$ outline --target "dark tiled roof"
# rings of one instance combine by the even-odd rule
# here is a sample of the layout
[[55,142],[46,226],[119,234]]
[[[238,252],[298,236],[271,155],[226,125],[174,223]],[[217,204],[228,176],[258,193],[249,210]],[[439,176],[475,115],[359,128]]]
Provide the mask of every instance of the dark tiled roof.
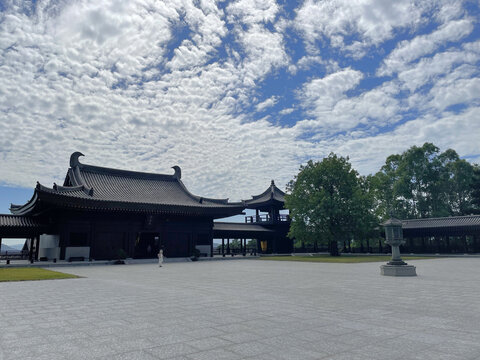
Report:
[[413,229],[437,228],[458,227],[480,227],[480,215],[470,215],[468,216],[446,217],[418,219],[402,220],[402,228],[406,230]]
[[[114,169],[81,164],[78,160],[80,153],[73,153],[70,159],[70,166],[63,187],[55,184],[52,189],[38,184],[36,190],[37,197],[43,201],[60,203],[64,206],[72,206],[78,208],[142,211],[168,212],[180,214],[202,214],[210,216],[226,217],[235,214],[241,213],[244,207],[242,203],[228,203],[228,199],[216,199],[204,198],[191,194],[186,188],[181,180],[181,169],[175,165],[173,175],[154,174]],[[18,214],[23,214],[22,207],[12,207],[11,212]]]
[[284,197],[285,193],[278,188],[275,184],[273,179],[269,188],[268,188],[262,193],[258,195],[252,196],[252,199],[243,201],[248,207],[252,207],[264,205],[273,202],[284,204],[285,200]]
[[25,216],[20,216],[5,214],[0,214],[0,227],[11,228],[15,227],[28,228],[40,228],[44,226],[44,224],[40,223],[38,220],[31,217]]

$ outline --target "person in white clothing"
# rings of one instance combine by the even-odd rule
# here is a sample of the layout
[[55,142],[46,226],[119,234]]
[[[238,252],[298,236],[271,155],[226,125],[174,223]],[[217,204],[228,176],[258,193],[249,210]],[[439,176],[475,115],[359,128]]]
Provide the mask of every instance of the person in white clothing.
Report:
[[159,263],[159,267],[162,267],[163,261],[164,260],[163,257],[163,249],[160,249],[158,255]]

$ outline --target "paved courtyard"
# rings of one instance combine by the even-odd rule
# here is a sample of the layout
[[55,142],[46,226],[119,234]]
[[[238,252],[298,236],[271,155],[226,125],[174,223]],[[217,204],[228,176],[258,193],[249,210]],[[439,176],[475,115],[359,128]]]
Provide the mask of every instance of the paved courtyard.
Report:
[[449,259],[411,261],[417,268],[418,278],[393,278],[379,276],[379,263],[349,264],[305,263],[245,260],[166,264],[162,269],[153,264],[110,266],[65,267],[58,270],[83,276],[79,279],[8,283],[0,283],[0,359],[208,359],[380,359],[480,359],[480,258]]

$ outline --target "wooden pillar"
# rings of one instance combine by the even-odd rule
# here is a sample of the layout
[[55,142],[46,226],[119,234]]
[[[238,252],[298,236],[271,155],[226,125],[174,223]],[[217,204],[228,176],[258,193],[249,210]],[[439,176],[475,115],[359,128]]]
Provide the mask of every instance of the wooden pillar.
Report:
[[243,256],[246,256],[246,239],[241,239],[241,243],[243,240]]
[[230,240],[231,239],[227,238],[227,254],[228,254],[232,253],[230,251]]
[[2,239],[0,236],[0,254],[1,252]]
[[35,239],[36,244],[35,249],[35,261],[38,261],[39,253],[40,237],[38,234]]
[[450,236],[447,235],[446,237],[445,235],[446,249],[449,254],[451,252],[450,243]]
[[260,210],[256,209],[256,222],[259,222],[260,221],[259,216],[259,211]]
[[29,258],[28,256],[29,262],[33,262],[33,253],[34,239],[32,238],[30,238],[29,247]]
[[210,257],[213,257],[214,256],[214,252],[213,239],[213,234],[211,234],[211,244],[210,242],[211,246],[210,245],[211,249]]
[[463,235],[462,237],[464,248],[464,252],[467,253],[468,253],[469,249],[468,250],[468,245],[466,235]]
[[240,243],[240,253],[243,253],[243,239],[239,239]]
[[222,238],[222,248],[221,246],[222,252],[222,256],[225,257],[225,245],[224,238]]

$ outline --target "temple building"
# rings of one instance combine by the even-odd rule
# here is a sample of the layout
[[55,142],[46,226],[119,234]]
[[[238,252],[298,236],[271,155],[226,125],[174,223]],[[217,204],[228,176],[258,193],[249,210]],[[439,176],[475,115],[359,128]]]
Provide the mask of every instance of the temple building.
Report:
[[[213,256],[213,236],[239,239],[254,238],[263,241],[264,252],[292,251],[292,241],[286,237],[290,219],[280,214],[284,201],[284,193],[272,183],[265,192],[246,201],[230,202],[226,199],[215,199],[197,196],[189,192],[181,180],[181,169],[174,165],[174,175],[154,174],[130,171],[94,166],[81,163],[78,158],[84,155],[76,151],[70,158],[70,165],[62,185],[45,186],[38,183],[30,200],[24,205],[11,205],[11,215],[0,214],[0,245],[2,238],[23,237],[28,239],[26,245],[30,259],[89,260],[108,260],[122,257],[141,258],[154,258],[162,247],[166,257],[189,257],[197,250],[204,256]],[[247,218],[248,223],[237,224],[237,232],[233,231],[231,223],[214,223],[214,220],[242,214],[245,208],[256,209],[256,216]]]
[[34,258],[42,258],[66,260],[72,259],[114,259],[122,255],[137,258],[155,257],[162,246],[166,257],[185,257],[191,255],[194,248],[199,248],[203,253],[212,254],[213,220],[243,213],[244,203],[229,203],[227,199],[214,199],[197,196],[189,192],[181,180],[181,169],[175,165],[173,175],[153,174],[113,169],[83,164],[78,161],[82,153],[77,152],[71,155],[70,164],[63,185],[55,184],[50,188],[37,183],[33,197],[25,205],[11,205],[11,215],[3,215],[0,219],[0,238],[25,236],[32,238],[29,248]]
[[[196,252],[204,256],[214,256],[213,239],[221,239],[220,254],[227,255],[234,254],[230,246],[230,239],[240,240],[240,253],[246,254],[247,248],[247,239],[256,239],[256,253],[290,254],[294,252],[293,241],[288,236],[290,218],[284,211],[285,193],[276,186],[273,180],[265,191],[246,200],[231,202],[226,199],[215,199],[197,196],[188,191],[181,179],[181,169],[175,165],[173,175],[155,174],[115,169],[82,164],[79,160],[81,153],[75,151],[70,158],[70,165],[62,185],[44,186],[38,183],[30,200],[24,205],[11,205],[11,214],[0,214],[0,247],[3,238],[27,238],[25,249],[30,260],[113,260],[124,257],[133,258],[155,258],[162,247],[166,257],[189,257]],[[423,253],[480,253],[480,215],[454,217],[404,220],[402,226],[406,243],[402,248],[402,252]],[[217,221],[235,215],[245,215],[244,209],[250,210],[243,222]]]

